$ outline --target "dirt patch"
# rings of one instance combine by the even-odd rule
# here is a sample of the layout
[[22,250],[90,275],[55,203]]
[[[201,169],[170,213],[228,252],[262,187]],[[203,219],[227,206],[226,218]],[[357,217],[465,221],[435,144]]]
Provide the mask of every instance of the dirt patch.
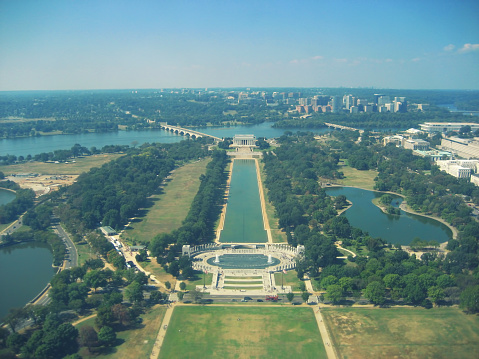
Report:
[[32,189],[35,193],[37,197],[59,189],[60,187],[64,186],[68,186],[72,184],[76,179],[79,175],[41,175],[33,177],[9,176],[6,178],[18,184],[21,188],[26,189]]

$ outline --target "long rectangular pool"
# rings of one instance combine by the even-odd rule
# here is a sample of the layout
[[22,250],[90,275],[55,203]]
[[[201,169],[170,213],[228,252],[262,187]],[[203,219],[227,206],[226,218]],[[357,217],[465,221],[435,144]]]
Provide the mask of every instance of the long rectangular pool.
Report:
[[235,159],[233,165],[232,175],[226,211],[224,228],[220,236],[220,241],[224,242],[259,243],[263,243],[267,242],[267,233],[264,228],[263,218],[259,193],[255,160],[245,159]]

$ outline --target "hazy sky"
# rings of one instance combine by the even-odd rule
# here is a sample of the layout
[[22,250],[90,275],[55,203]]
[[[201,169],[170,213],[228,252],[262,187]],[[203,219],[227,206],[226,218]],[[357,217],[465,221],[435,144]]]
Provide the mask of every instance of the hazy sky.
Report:
[[479,0],[473,0],[304,0],[270,1],[254,0],[217,1],[193,0],[137,0],[133,1],[71,0],[0,0],[0,90],[148,88],[183,87],[344,87],[479,89]]

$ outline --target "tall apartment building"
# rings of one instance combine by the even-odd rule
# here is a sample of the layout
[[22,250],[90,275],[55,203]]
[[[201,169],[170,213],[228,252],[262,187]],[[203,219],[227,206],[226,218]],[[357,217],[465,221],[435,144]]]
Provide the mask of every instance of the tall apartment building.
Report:
[[342,101],[340,97],[338,96],[333,96],[331,99],[331,103],[332,111],[333,113],[337,113],[340,112],[341,108]]

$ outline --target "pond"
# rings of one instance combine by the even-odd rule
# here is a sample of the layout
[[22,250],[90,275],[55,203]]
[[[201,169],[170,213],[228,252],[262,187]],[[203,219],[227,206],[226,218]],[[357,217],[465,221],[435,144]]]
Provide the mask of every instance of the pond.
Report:
[[0,189],[0,206],[8,203],[12,201],[16,196],[16,194],[14,192],[2,189]]
[[24,306],[43,290],[55,273],[56,269],[52,267],[53,257],[52,253],[48,245],[34,242],[0,247],[0,286],[2,294],[0,296],[0,318],[3,318],[11,308]]
[[271,261],[272,262],[268,263],[268,256],[261,254],[223,254],[218,257],[219,262],[215,262],[217,257],[212,257],[207,260],[207,263],[211,265],[218,266],[225,269],[262,269],[266,268],[270,266],[274,266],[280,263],[279,259],[271,257]]
[[[446,242],[452,238],[452,232],[449,227],[436,220],[422,216],[412,214],[402,211],[400,215],[391,215],[383,213],[380,209],[371,202],[375,198],[381,197],[384,193],[377,192],[350,187],[333,187],[326,189],[327,194],[333,196],[344,195],[354,204],[349,209],[342,214],[348,219],[351,225],[369,233],[373,237],[380,237],[390,243],[404,245],[409,245],[413,239],[417,237],[423,240],[429,241],[434,240],[440,243]],[[401,202],[403,198],[396,196],[394,202]]]

